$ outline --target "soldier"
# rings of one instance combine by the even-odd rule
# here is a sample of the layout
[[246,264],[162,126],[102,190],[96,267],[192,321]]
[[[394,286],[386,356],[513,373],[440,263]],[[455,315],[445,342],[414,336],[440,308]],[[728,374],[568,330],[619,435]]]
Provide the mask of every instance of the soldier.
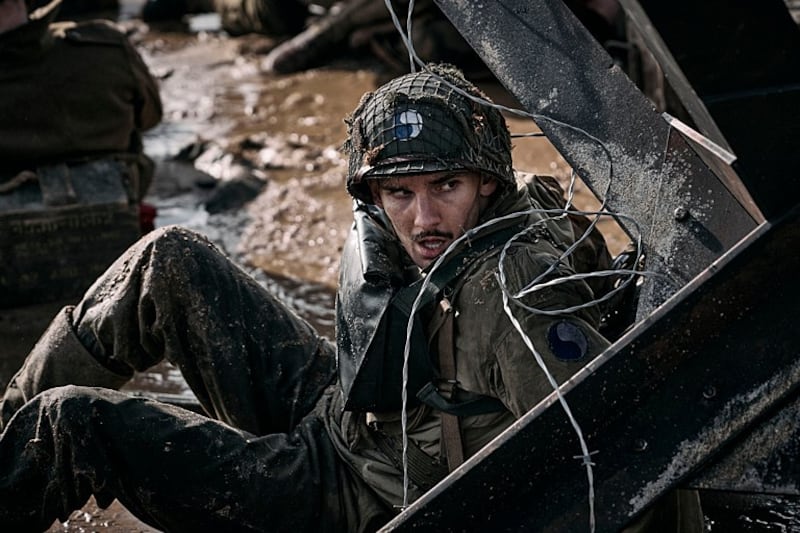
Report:
[[[231,35],[237,36],[252,33],[268,36],[271,46],[261,47],[261,51],[269,51],[264,63],[267,70],[283,73],[295,72],[318,65],[335,56],[354,50],[370,52],[397,74],[409,71],[408,54],[392,21],[390,14],[383,0],[348,0],[337,2],[330,0],[313,1],[307,0],[148,0],[143,9],[142,18],[147,21],[174,19],[186,13],[216,11],[220,15],[222,28]],[[423,60],[436,62],[447,61],[473,73],[485,76],[488,71],[476,54],[431,0],[418,0],[414,7],[414,28],[412,38],[417,53]],[[395,2],[399,17],[405,20],[409,1]],[[312,3],[315,9],[326,8],[323,14],[311,14]]]
[[[267,70],[282,73],[296,72],[319,64],[339,54],[354,50],[370,52],[396,74],[409,72],[408,51],[383,0],[234,0],[147,0],[141,16],[147,21],[174,19],[188,13],[215,11],[220,14],[222,29],[234,36],[257,33],[269,36],[271,46],[261,47],[269,52],[263,64]],[[419,0],[414,3],[413,21],[410,39],[416,53],[424,62],[445,62],[453,64],[473,77],[492,77],[483,62],[432,0]],[[566,0],[567,5],[602,44],[620,37],[621,13],[617,0]],[[408,0],[392,2],[399,20],[406,21],[410,4]],[[326,9],[320,16],[312,15],[311,5],[317,10]]]
[[37,166],[61,163],[76,163],[99,158],[112,158],[124,161],[130,167],[131,195],[136,202],[143,197],[152,179],[153,163],[143,154],[141,133],[161,122],[162,107],[157,85],[143,61],[122,32],[106,21],[68,22],[53,23],[60,6],[60,0],[56,0],[28,15],[25,0],[0,0],[0,95],[4,103],[0,125],[0,184],[10,187],[21,172],[34,171]]
[[[354,198],[354,225],[344,247],[337,300],[337,342],[329,342],[196,234],[172,226],[141,239],[106,272],[75,307],[64,308],[38,342],[6,390],[0,409],[5,426],[0,439],[0,523],[15,528],[47,527],[55,517],[63,518],[94,494],[101,506],[117,498],[143,521],[167,531],[372,531],[392,517],[405,500],[413,501],[553,391],[544,370],[537,365],[522,335],[529,336],[552,376],[561,383],[609,344],[596,330],[600,314],[591,303],[595,296],[583,280],[545,286],[521,299],[513,314],[521,331],[504,311],[503,288],[513,293],[535,279],[560,279],[575,272],[566,250],[576,240],[570,220],[542,209],[556,204],[547,182],[522,183],[512,171],[510,135],[499,111],[462,95],[483,96],[452,67],[436,66],[425,72],[405,75],[366,95],[349,120],[347,189]],[[165,357],[179,367],[208,416],[110,390]],[[671,500],[671,512],[657,518],[677,531],[692,503],[677,510]],[[412,322],[407,381],[402,372],[408,321]],[[408,437],[408,484],[403,474],[403,431]]]
[[216,11],[221,15],[223,29],[234,36],[249,33],[260,33],[276,37],[288,37],[301,31],[310,15],[309,8],[312,4],[328,8],[333,4],[333,0],[312,1],[308,0],[147,0],[142,9],[142,19],[148,22],[154,22],[179,19],[182,15]]

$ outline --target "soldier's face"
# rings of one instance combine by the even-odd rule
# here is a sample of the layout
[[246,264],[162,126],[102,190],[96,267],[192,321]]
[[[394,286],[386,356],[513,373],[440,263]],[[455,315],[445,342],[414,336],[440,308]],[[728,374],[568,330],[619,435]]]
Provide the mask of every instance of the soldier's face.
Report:
[[466,171],[444,171],[435,173],[369,180],[369,184],[375,203],[384,209],[402,245],[416,265],[423,269],[433,261],[457,238],[476,225],[481,211],[487,204],[492,193],[496,190],[497,184],[493,178],[482,178],[478,173]]

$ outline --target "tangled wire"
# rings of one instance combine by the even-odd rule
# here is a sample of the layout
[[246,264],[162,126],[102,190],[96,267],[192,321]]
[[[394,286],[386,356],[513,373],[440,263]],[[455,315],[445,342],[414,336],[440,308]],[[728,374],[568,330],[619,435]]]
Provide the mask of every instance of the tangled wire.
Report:
[[[487,222],[466,232],[456,240],[439,256],[430,269],[431,273],[441,266],[461,243],[472,238],[479,232],[490,226],[534,213],[543,215],[542,223],[571,215],[581,215],[593,217],[592,221],[579,238],[547,269],[520,290],[512,293],[506,283],[505,266],[507,252],[512,243],[533,229],[529,227],[516,234],[506,242],[500,254],[498,271],[496,275],[502,292],[504,311],[530,351],[552,387],[579,440],[581,452],[577,457],[585,468],[588,482],[589,524],[590,532],[595,530],[593,463],[592,456],[598,452],[590,450],[582,431],[559,387],[558,383],[513,311],[549,316],[575,312],[583,308],[597,305],[612,298],[640,277],[662,275],[656,272],[635,269],[635,265],[639,265],[643,252],[640,227],[636,220],[627,215],[608,211],[605,202],[612,185],[614,174],[613,159],[607,146],[599,139],[579,127],[559,121],[550,117],[500,105],[469,93],[451,84],[431,71],[415,52],[411,37],[414,0],[409,1],[407,21],[404,29],[393,8],[391,0],[384,0],[395,27],[408,51],[410,71],[415,72],[418,67],[436,77],[443,83],[450,85],[455,92],[479,104],[494,107],[499,110],[517,116],[530,119],[538,123],[547,122],[561,128],[565,128],[590,140],[602,149],[608,164],[608,179],[606,189],[603,193],[601,207],[596,211],[582,211],[572,206],[576,176],[573,168],[571,172],[565,208],[561,209],[535,209],[510,214]],[[562,261],[568,258],[593,230],[602,216],[629,222],[636,245],[636,255],[632,269],[605,270],[575,274],[544,281]],[[522,297],[553,286],[591,277],[616,276],[624,275],[621,282],[609,292],[598,298],[580,305],[558,309],[538,309],[522,303]],[[426,279],[413,305],[408,323],[404,355],[401,423],[402,427],[403,462],[403,510],[408,506],[408,473],[407,396],[408,366],[413,319],[431,276]],[[515,135],[511,137],[532,137],[545,135],[538,132]]]

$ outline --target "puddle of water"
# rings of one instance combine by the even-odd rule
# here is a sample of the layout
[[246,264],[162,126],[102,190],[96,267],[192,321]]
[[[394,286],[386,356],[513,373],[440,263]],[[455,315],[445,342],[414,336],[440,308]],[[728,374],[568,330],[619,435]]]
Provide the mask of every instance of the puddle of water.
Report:
[[[354,107],[363,92],[374,86],[373,77],[360,71],[306,73],[280,78],[259,74],[256,60],[238,56],[236,45],[223,35],[190,36],[154,33],[152,29],[139,41],[145,60],[159,79],[165,114],[163,122],[144,136],[145,150],[158,164],[156,181],[146,200],[157,208],[156,227],[177,223],[207,236],[258,281],[328,337],[333,338],[333,296],[340,246],[350,222],[350,201],[344,192],[344,163],[335,151],[346,135],[342,119]],[[246,208],[210,215],[202,206],[209,196],[208,179],[222,182],[238,172],[234,166],[249,164],[269,181],[265,191]],[[165,394],[191,395],[178,370],[166,363],[137,375],[125,389]],[[191,144],[209,143],[196,160],[172,160]],[[276,233],[293,231],[294,239],[275,241]],[[308,244],[315,244],[315,257],[309,261]],[[338,167],[338,176],[325,172]],[[196,184],[205,179],[203,188]]]
[[122,22],[133,19],[139,16],[143,7],[147,0],[120,0],[119,5],[118,20]]
[[221,30],[221,17],[216,13],[203,13],[205,14],[194,15],[187,17],[188,30],[192,33],[211,32],[217,32]]
[[739,532],[744,533],[794,533],[800,531],[800,496],[754,495],[708,492],[701,495],[706,516],[706,531],[713,533]]

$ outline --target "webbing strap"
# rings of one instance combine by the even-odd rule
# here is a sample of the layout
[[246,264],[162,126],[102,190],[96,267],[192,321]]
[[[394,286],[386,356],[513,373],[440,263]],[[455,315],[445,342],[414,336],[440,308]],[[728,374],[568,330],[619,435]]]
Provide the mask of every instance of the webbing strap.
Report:
[[[449,473],[447,466],[425,452],[410,439],[408,439],[407,454],[408,475],[412,482],[425,491],[429,490],[440,481]],[[402,448],[402,443],[398,438],[379,431],[373,431],[372,436],[379,449],[389,458],[398,470],[403,471]]]
[[[440,303],[441,309],[446,317],[438,333],[438,345],[440,372],[442,380],[439,388],[440,392],[452,397],[452,393],[456,383],[456,377],[455,358],[453,342],[453,325],[452,308],[447,298],[443,298]],[[464,452],[459,417],[450,413],[440,412],[441,424],[441,445],[447,460],[448,467],[451,472],[464,462]]]

